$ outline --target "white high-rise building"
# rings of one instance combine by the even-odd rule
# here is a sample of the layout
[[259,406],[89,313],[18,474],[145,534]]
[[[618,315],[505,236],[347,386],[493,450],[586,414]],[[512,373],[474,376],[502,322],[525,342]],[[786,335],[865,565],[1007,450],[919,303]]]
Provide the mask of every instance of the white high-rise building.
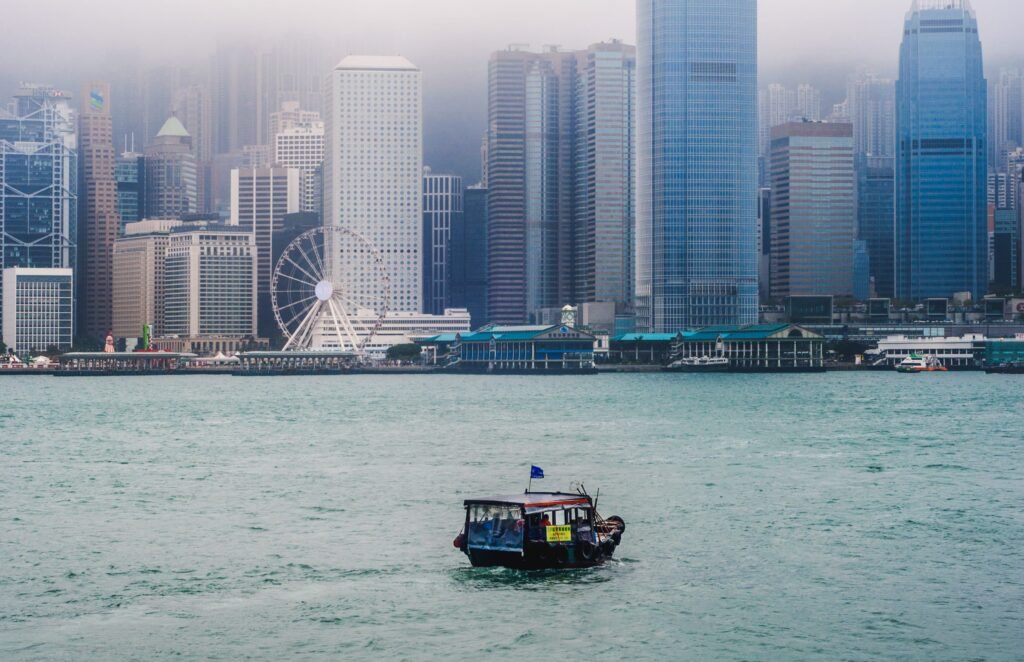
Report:
[[[406,58],[394,56],[348,56],[331,72],[327,103],[325,160],[323,171],[325,225],[342,227],[359,235],[374,246],[383,259],[389,275],[391,294],[390,310],[420,312],[423,308],[422,285],[422,152],[422,73]],[[332,251],[337,279],[345,283],[358,297],[360,288],[379,288],[377,281],[366,276],[375,270],[374,257],[353,242],[352,247],[342,246]]]
[[10,349],[17,353],[42,352],[54,347],[64,352],[71,348],[73,336],[74,299],[73,292],[73,270],[68,268],[37,268],[12,267],[2,270],[3,296],[2,336]]
[[255,237],[249,232],[227,227],[211,228],[200,230],[180,229],[171,233],[166,252],[164,271],[164,334],[190,338],[205,336],[256,337],[257,330],[257,246]]
[[321,213],[321,169],[324,158],[324,123],[318,120],[305,125],[294,125],[283,128],[274,137],[274,163],[279,166],[298,170],[300,174],[300,187],[301,191],[300,208],[303,212]]
[[800,84],[797,89],[797,112],[801,118],[811,121],[820,121],[822,118],[822,99],[820,90],[808,84]]

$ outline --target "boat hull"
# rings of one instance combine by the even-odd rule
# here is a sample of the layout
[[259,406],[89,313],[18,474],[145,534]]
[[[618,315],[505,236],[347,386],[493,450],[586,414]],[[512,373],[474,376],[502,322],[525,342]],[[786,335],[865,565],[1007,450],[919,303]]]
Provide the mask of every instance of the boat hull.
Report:
[[727,363],[726,365],[704,366],[671,366],[663,368],[663,372],[678,373],[726,373],[730,371],[730,367]]
[[1007,367],[994,367],[986,368],[985,372],[988,374],[1023,375],[1024,375],[1024,366],[1017,366],[1011,367],[1005,366]]
[[552,545],[545,543],[529,544],[523,552],[506,552],[476,549],[470,549],[465,552],[473,567],[502,567],[521,570],[574,569],[589,568],[604,564],[613,558],[614,546],[606,548],[591,545],[589,551],[583,549],[578,545]]

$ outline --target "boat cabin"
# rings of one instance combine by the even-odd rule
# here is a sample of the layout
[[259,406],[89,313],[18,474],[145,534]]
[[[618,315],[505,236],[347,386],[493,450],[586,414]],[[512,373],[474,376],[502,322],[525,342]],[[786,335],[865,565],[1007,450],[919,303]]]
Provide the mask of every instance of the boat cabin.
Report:
[[604,544],[607,537],[601,534],[601,525],[590,496],[582,494],[528,492],[521,495],[465,500],[466,513],[463,533],[456,541],[456,545],[469,557],[474,566],[503,566],[525,568],[565,567],[583,567],[596,564],[611,556],[614,545]]

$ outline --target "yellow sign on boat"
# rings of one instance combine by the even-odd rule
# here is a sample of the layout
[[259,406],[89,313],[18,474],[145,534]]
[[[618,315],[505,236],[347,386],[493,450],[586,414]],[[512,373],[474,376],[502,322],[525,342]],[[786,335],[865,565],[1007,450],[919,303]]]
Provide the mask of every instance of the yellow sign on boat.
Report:
[[572,526],[548,526],[546,529],[546,538],[547,542],[571,542],[572,538]]

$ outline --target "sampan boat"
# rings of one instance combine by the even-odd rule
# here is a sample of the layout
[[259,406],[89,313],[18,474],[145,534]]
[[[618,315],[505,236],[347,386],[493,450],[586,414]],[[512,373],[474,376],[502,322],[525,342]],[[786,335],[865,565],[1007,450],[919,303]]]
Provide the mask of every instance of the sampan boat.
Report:
[[625,522],[619,517],[601,518],[596,511],[594,500],[585,493],[527,492],[521,495],[465,500],[465,520],[463,530],[454,541],[454,546],[465,553],[474,567],[499,566],[526,570],[593,567],[611,559],[625,532]]

